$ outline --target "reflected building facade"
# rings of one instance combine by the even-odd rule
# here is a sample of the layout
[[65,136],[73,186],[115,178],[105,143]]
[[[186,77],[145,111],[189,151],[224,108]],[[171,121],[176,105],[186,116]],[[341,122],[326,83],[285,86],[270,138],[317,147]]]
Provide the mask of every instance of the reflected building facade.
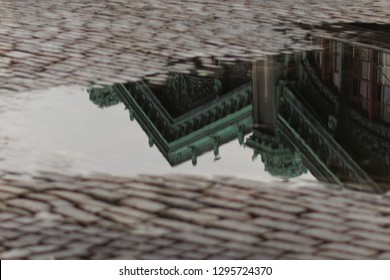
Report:
[[380,192],[389,188],[388,179],[390,172],[390,49],[333,39],[313,38],[313,44],[320,46],[318,50],[267,57],[252,63],[240,63],[233,65],[219,65],[219,71],[212,77],[200,77],[193,74],[171,73],[165,85],[149,84],[143,81],[125,84],[118,84],[102,89],[89,89],[91,101],[101,107],[123,102],[129,111],[130,118],[138,122],[148,137],[150,146],[155,145],[170,164],[174,166],[189,160],[196,166],[197,157],[212,150],[217,160],[219,156],[219,146],[237,138],[242,145],[253,149],[253,160],[261,159],[267,172],[276,177],[288,180],[310,171],[318,180],[368,191]]
[[[240,144],[244,144],[244,136],[250,132],[252,124],[252,94],[251,77],[241,71],[237,73],[237,66],[229,67],[224,66],[217,77],[208,78],[187,74],[172,73],[165,85],[156,86],[152,84],[148,84],[143,81],[126,84],[117,84],[109,88],[98,90],[90,89],[90,100],[101,100],[100,96],[102,91],[106,92],[106,99],[115,99],[113,95],[121,100],[129,111],[130,119],[138,122],[148,137],[150,146],[156,145],[159,150],[171,165],[174,166],[191,159],[193,165],[197,165],[197,157],[208,151],[213,151],[216,159],[218,159],[220,146],[234,139],[238,139]],[[240,70],[246,66],[240,65]]]

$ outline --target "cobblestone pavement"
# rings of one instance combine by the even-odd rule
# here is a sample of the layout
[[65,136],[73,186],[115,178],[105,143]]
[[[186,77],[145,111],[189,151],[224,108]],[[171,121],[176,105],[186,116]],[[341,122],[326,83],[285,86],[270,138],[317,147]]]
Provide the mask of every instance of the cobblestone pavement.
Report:
[[270,186],[259,182],[226,178],[212,178],[177,175],[167,175],[162,177],[140,176],[133,178],[123,178],[101,175],[82,177],[48,173],[33,176],[24,174],[2,172],[0,182],[0,259],[228,259],[390,259],[390,193],[381,196],[346,190],[337,190],[307,183],[305,187],[289,187],[284,184]]
[[[301,28],[328,23],[366,22],[385,24],[390,24],[390,1],[386,0],[295,0],[263,1],[239,0],[230,1],[202,0],[194,1],[148,0],[142,1],[120,0],[62,0],[52,1],[0,0],[0,92],[21,91],[51,87],[61,85],[104,85],[132,80],[149,75],[171,71],[185,71],[201,64],[206,71],[211,62],[205,57],[251,59],[289,49],[302,49],[307,30]],[[179,63],[187,59],[191,59],[190,63]]]

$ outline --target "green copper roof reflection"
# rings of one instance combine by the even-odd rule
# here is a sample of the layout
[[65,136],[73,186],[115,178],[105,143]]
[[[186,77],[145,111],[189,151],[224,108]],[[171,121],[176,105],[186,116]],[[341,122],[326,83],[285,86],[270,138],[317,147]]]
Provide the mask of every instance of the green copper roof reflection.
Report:
[[112,86],[106,86],[108,87],[96,88],[91,88],[87,90],[87,91],[89,95],[89,99],[96,105],[102,108],[112,106],[117,104],[121,102],[121,101],[116,94],[115,95],[112,89]]
[[215,156],[219,157],[219,146],[232,140],[237,138],[241,145],[244,141],[244,135],[250,131],[252,124],[252,107],[251,102],[252,98],[251,83],[246,83],[228,92],[190,110],[176,117],[172,116],[146,84],[142,82],[138,82],[129,85],[117,84],[112,87],[114,91],[126,106],[129,111],[130,119],[136,119],[149,138],[149,144],[156,146],[172,166],[176,165],[191,159],[193,165],[197,165],[197,157],[205,152],[213,150]]
[[259,131],[255,130],[245,143],[246,145],[254,150],[253,159],[254,161],[258,155],[261,155],[261,159],[264,164],[266,172],[275,177],[281,178],[285,180],[301,176],[303,174],[307,173],[307,170],[303,164],[300,153],[285,146],[281,140],[279,134],[272,135]]

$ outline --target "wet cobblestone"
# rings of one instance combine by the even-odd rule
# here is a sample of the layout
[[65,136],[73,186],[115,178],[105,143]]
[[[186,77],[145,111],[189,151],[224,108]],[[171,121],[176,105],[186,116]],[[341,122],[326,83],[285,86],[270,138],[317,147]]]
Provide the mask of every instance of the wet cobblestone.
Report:
[[[24,91],[64,85],[104,85],[135,80],[145,76],[172,71],[186,72],[197,64],[202,64],[204,72],[211,68],[208,57],[231,59],[250,59],[291,49],[299,50],[304,48],[308,27],[324,24],[360,22],[384,24],[390,24],[390,2],[386,0],[367,1],[363,0],[350,1],[342,0],[321,0],[237,1],[216,1],[212,0],[188,1],[153,0],[135,1],[106,0],[102,1],[82,0],[60,0],[52,2],[40,1],[0,1],[0,92]],[[187,64],[182,62],[191,59]]]
[[[118,178],[104,175],[85,177],[46,173],[36,176],[21,173],[23,180],[9,180],[11,173],[1,172],[0,182],[2,202],[0,206],[0,259],[307,259],[390,259],[390,228],[387,220],[390,207],[389,194],[379,195],[358,193],[354,191],[329,189],[319,185],[315,187],[293,187],[236,179],[233,184],[226,179],[197,177],[195,185],[190,175],[186,185],[186,175],[170,176],[141,176],[133,178]],[[217,194],[224,188],[244,195],[232,202],[230,198]],[[186,195],[190,189],[193,195],[191,207],[185,207]],[[351,206],[358,205],[362,211],[352,215]],[[106,200],[101,190],[109,191],[111,195]],[[376,211],[372,211],[379,200],[380,204]],[[44,183],[45,188],[35,187]],[[176,196],[168,196],[173,190]],[[3,196],[10,192],[15,196]],[[333,208],[338,211],[326,211]],[[245,197],[250,193],[250,198]]]

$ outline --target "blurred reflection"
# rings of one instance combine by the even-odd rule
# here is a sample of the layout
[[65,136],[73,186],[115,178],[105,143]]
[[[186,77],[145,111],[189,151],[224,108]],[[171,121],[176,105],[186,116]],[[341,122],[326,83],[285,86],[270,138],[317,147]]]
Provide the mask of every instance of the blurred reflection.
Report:
[[100,107],[106,107],[122,101],[129,111],[131,121],[135,118],[149,138],[149,146],[155,145],[172,166],[190,160],[196,166],[197,157],[208,151],[214,150],[215,160],[219,159],[219,146],[235,139],[242,145],[253,149],[253,161],[260,156],[267,172],[274,176],[287,180],[301,175],[309,171],[319,180],[362,190],[379,192],[389,188],[390,152],[390,51],[359,42],[351,43],[339,39],[313,38],[313,44],[322,47],[315,51],[266,57],[252,63],[225,64],[215,61],[217,71],[209,77],[199,77],[195,73],[189,74],[171,73],[165,85],[155,85],[143,81],[125,84],[116,84],[107,88],[89,90],[91,101]]
[[250,132],[252,124],[252,91],[250,75],[241,69],[250,70],[250,64],[238,66],[240,70],[237,74],[237,66],[223,67],[215,77],[199,77],[191,75],[172,73],[164,86],[158,86],[141,82],[125,84],[117,84],[112,87],[90,90],[90,99],[99,106],[109,106],[113,100],[121,100],[129,111],[131,120],[136,119],[149,138],[149,146],[156,145],[160,151],[171,165],[174,166],[188,160],[192,161],[193,165],[197,165],[197,156],[213,149],[216,161],[219,157],[219,146],[236,138],[242,144],[244,144],[244,135]]

